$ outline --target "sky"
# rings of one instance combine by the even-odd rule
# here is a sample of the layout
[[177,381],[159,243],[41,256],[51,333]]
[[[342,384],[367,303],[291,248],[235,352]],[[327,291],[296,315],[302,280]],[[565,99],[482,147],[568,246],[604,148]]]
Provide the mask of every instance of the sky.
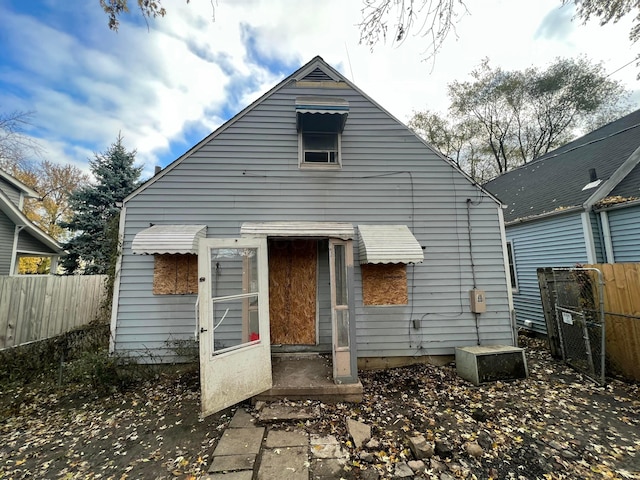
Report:
[[448,83],[469,80],[469,73],[486,57],[493,66],[508,70],[547,66],[557,57],[585,56],[604,65],[605,70],[632,92],[633,108],[640,108],[640,83],[636,78],[638,68],[632,60],[640,47],[627,40],[632,18],[604,27],[593,21],[586,25],[573,19],[573,5],[561,6],[561,0],[466,0],[468,12],[456,20],[456,31],[450,34],[434,61],[424,61],[427,39],[414,32],[399,44],[389,41],[370,48],[359,43],[363,0],[195,0],[163,0],[167,16],[145,22],[136,7],[136,0],[131,0],[131,14],[122,16],[118,33],[108,29],[108,20],[97,0],[1,0],[0,5],[0,113],[33,112],[27,133],[41,145],[41,157],[60,163],[70,163],[88,171],[88,161],[97,153],[104,152],[121,133],[127,150],[137,150],[137,162],[144,167],[143,178],[151,175],[156,164],[163,168],[317,54],[322,57],[400,121],[407,123],[414,112],[427,109],[446,114]]

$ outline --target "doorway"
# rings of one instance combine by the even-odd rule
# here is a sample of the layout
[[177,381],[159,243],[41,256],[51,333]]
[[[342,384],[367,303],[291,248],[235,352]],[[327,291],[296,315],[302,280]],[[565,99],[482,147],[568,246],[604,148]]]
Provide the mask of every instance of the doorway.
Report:
[[313,239],[305,239],[269,238],[268,242],[269,272],[269,306],[271,341],[272,345],[301,345],[308,346],[317,345],[318,341],[317,329],[318,311],[318,241]]

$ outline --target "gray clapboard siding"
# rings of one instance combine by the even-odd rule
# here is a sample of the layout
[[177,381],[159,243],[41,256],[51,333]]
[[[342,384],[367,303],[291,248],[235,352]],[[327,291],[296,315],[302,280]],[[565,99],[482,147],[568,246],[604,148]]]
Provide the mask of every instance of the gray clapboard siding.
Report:
[[[473,286],[467,224],[467,198],[473,200],[471,233],[477,286],[487,291],[487,313],[479,316],[482,342],[510,343],[509,307],[499,227],[498,205],[420,141],[410,131],[352,88],[321,90],[288,86],[272,94],[185,158],[181,163],[127,202],[115,344],[117,350],[141,351],[147,348],[162,349],[168,332],[176,338],[193,336],[195,296],[153,296],[152,291],[153,259],[130,254],[131,242],[135,234],[152,223],[176,223],[207,224],[207,237],[238,237],[242,223],[274,221],[326,221],[359,224],[407,224],[425,250],[425,263],[407,267],[410,305],[400,307],[363,307],[361,279],[359,264],[354,265],[358,356],[407,356],[419,354],[451,354],[455,345],[476,343],[475,316],[469,312],[468,292]],[[315,171],[298,169],[298,139],[295,126],[295,97],[322,93],[346,99],[351,109],[342,138],[342,169],[338,171]],[[320,342],[330,342],[328,288],[320,288]],[[409,328],[412,319],[419,319],[424,326],[417,331]],[[357,241],[354,254],[358,259]]]
[[19,252],[44,253],[50,253],[51,249],[35,238],[31,234],[24,230],[22,230],[18,236],[18,240],[17,249]]
[[0,190],[14,203],[16,207],[20,207],[20,191],[4,179],[0,177]]
[[0,212],[0,275],[9,275],[11,270],[12,253],[14,241],[15,225],[1,210]]
[[608,212],[608,216],[611,235],[615,260],[617,263],[634,262],[640,262],[640,205],[631,207],[612,210]]
[[573,266],[577,263],[587,263],[587,256],[580,213],[574,213],[508,226],[506,230],[507,239],[512,241],[517,264],[518,292],[514,294],[514,304],[518,326],[525,326],[525,321],[533,322],[528,328],[540,333],[546,333],[545,321],[541,302],[536,269],[542,267],[568,267]]

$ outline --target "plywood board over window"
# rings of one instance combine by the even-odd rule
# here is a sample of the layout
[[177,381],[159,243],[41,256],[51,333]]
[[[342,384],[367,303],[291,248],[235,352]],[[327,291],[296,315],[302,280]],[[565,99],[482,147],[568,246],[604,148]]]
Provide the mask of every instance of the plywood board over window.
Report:
[[193,254],[157,254],[153,256],[155,260],[154,269],[153,293],[157,295],[184,294],[196,294],[198,291],[198,266],[197,255]]
[[363,296],[363,302],[365,306],[400,305],[404,305],[408,304],[408,296],[406,266],[405,264],[361,264]]

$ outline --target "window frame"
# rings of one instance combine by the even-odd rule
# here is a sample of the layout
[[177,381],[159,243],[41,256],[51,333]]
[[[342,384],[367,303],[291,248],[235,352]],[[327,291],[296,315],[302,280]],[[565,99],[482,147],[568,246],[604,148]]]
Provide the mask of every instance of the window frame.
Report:
[[511,288],[513,293],[518,293],[519,289],[518,277],[516,264],[515,257],[514,240],[506,240],[507,257]]
[[[307,131],[301,130],[298,134],[298,151],[299,155],[298,162],[299,168],[304,169],[336,170],[341,169],[342,165],[341,140],[342,133],[338,132],[325,132]],[[311,135],[336,135],[336,142],[337,146],[336,157],[336,162],[309,162],[305,161],[305,155],[306,151],[304,147],[304,134]],[[312,152],[317,150],[308,150]]]

